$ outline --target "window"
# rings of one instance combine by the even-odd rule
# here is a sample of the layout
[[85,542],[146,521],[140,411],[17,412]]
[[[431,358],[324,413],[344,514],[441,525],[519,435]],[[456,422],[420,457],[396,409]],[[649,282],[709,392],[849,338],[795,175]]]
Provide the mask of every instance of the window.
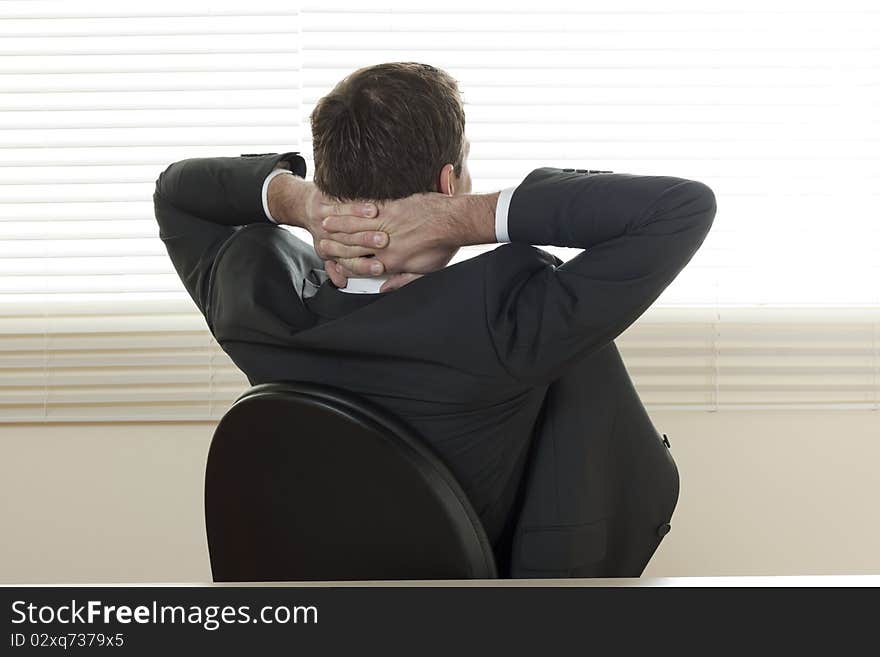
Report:
[[199,2],[1,2],[3,93],[0,97],[3,144],[0,153],[0,355],[3,370],[0,421],[54,420],[199,419],[217,417],[248,383],[211,338],[204,321],[182,287],[158,235],[151,199],[156,178],[169,163],[185,158],[295,149],[299,146],[299,24],[297,3],[274,0]]
[[151,197],[155,179],[168,163],[182,158],[299,149],[310,159],[309,114],[316,100],[350,70],[382,61],[425,61],[446,69],[459,80],[466,103],[475,191],[495,190],[515,183],[536,166],[585,167],[640,174],[675,175],[704,181],[716,191],[718,210],[713,230],[691,263],[648,313],[617,341],[648,408],[880,408],[880,124],[877,120],[880,95],[880,14],[867,2],[741,2],[734,8],[691,1],[590,3],[503,4],[488,10],[470,3],[253,1],[124,3],[55,1],[0,2],[0,27],[3,35],[0,173],[0,367],[4,369],[0,421],[159,419],[216,419],[248,383],[217,346],[178,280],[157,235]]

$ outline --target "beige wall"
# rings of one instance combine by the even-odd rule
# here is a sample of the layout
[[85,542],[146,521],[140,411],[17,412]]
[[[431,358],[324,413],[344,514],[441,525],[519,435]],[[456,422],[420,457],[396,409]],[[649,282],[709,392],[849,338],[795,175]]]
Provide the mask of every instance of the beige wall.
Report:
[[[880,475],[880,413],[865,411],[793,412],[652,412],[657,429],[668,434],[682,474],[682,494],[670,532],[644,575],[655,576],[843,574],[880,573]],[[157,582],[210,581],[202,512],[202,477],[212,428],[210,424],[65,425],[0,425],[0,528],[0,583]]]

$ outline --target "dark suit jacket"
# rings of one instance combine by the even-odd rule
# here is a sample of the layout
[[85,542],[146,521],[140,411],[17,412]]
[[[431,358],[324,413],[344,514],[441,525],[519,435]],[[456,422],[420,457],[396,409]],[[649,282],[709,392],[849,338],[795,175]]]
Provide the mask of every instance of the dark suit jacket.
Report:
[[[421,278],[388,294],[348,294],[339,291],[327,278],[312,247],[264,217],[260,185],[281,160],[292,162],[295,172],[304,177],[306,164],[297,153],[187,159],[170,165],[157,180],[154,202],[161,235],[176,269],[219,344],[254,384],[278,380],[304,380],[348,389],[390,410],[420,433],[458,477],[494,543],[508,518],[522,471],[522,463],[549,385],[581,360],[611,342],[652,304],[692,257],[708,233],[715,213],[715,197],[706,184],[675,177],[603,173],[543,168],[533,171],[516,189],[509,208],[509,243]],[[532,244],[577,247],[585,250],[565,264]]]

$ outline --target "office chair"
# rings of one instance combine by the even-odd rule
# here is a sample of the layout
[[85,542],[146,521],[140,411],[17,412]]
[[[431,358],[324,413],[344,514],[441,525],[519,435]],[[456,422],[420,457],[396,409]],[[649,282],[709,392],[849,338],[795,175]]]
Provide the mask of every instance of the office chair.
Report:
[[213,581],[396,580],[403,579],[482,579],[498,577],[492,549],[479,519],[453,475],[431,450],[398,420],[363,399],[329,387],[297,382],[256,384],[239,397],[221,419],[213,435],[207,461],[205,481],[205,519]]

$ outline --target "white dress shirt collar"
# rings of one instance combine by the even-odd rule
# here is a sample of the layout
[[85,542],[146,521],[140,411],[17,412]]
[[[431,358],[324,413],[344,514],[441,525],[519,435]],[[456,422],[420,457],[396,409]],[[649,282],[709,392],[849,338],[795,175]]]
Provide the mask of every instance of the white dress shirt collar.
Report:
[[339,288],[339,292],[360,294],[373,293],[379,293],[382,285],[390,276],[378,276],[376,277],[356,277],[348,278],[347,284],[345,288]]

